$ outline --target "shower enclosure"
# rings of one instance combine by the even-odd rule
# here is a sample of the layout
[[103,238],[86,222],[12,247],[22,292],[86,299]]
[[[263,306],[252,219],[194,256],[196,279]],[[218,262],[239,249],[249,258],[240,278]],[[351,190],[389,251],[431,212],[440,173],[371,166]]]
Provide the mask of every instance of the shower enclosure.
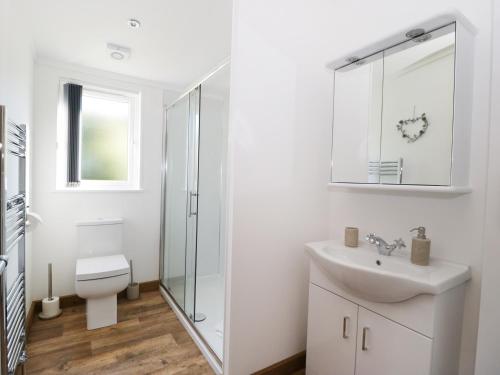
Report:
[[164,171],[162,193],[161,265],[160,276],[162,286],[183,312],[190,323],[220,361],[222,361],[224,314],[224,277],[225,257],[224,234],[225,176],[229,90],[229,64],[224,64],[192,90],[182,96],[167,108],[164,138]]

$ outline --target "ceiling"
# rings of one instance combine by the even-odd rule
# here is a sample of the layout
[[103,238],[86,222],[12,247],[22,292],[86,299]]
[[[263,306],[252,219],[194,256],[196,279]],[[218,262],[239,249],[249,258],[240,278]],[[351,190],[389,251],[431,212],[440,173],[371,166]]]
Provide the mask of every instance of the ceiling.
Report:
[[[32,10],[32,22],[35,48],[38,57],[100,69],[164,83],[172,87],[183,88],[206,74],[230,55],[232,0],[42,0],[27,0]],[[110,58],[106,48],[108,42],[132,48],[129,60],[117,61]],[[139,29],[132,29],[127,22],[130,18],[139,19],[142,25]]]

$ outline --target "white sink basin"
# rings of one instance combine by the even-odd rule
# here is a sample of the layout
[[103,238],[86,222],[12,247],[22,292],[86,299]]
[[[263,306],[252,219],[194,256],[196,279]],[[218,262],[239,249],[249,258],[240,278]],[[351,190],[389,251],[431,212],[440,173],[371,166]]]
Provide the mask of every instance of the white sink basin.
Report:
[[390,257],[378,254],[376,247],[362,242],[359,248],[349,248],[334,241],[326,241],[306,244],[306,249],[314,261],[322,268],[335,280],[354,295],[369,301],[390,303],[403,301],[421,294],[428,294],[437,295],[470,279],[470,270],[467,266],[431,258],[429,266],[418,266],[411,263],[407,255],[394,254]]

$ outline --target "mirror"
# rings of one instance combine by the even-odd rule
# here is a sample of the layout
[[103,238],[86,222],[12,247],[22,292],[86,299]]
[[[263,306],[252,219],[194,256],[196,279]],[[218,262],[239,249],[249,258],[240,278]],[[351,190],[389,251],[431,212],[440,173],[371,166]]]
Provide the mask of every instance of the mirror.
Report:
[[390,48],[361,59],[353,58],[353,62],[335,70],[332,160],[332,182],[372,184],[430,185],[446,186],[451,184],[455,72],[455,23],[428,33],[424,33]]

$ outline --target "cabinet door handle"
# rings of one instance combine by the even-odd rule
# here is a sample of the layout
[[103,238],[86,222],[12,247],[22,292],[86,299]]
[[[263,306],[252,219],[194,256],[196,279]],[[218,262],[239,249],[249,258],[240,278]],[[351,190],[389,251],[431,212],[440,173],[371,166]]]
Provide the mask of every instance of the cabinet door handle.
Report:
[[362,331],[362,351],[367,351],[368,349],[367,345],[366,344],[366,336],[369,329],[368,327],[364,327]]
[[345,339],[349,338],[348,334],[347,333],[347,325],[349,321],[349,316],[348,318],[347,316],[343,318],[343,328],[342,337]]

